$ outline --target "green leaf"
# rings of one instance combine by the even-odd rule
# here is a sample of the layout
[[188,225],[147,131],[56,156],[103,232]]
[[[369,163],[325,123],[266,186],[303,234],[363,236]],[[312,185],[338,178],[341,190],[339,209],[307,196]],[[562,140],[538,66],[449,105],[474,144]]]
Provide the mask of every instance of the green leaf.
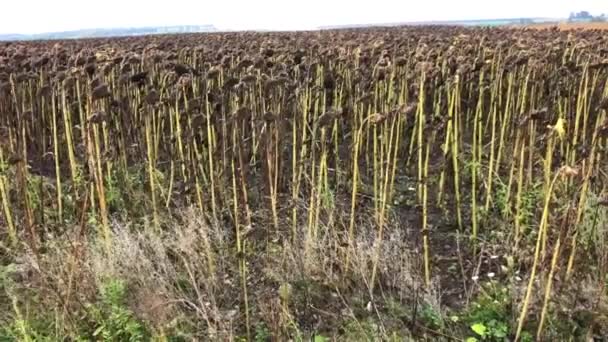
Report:
[[478,339],[474,337],[469,337],[464,341],[467,342],[478,342]]
[[477,323],[473,325],[472,324],[471,328],[475,333],[482,337],[486,336],[487,332],[487,327],[483,324],[481,323]]
[[314,340],[314,342],[325,342],[329,340],[325,337],[320,335],[315,335]]
[[506,331],[505,331],[501,329],[494,331],[494,337],[501,338],[503,338],[507,336],[507,335]]

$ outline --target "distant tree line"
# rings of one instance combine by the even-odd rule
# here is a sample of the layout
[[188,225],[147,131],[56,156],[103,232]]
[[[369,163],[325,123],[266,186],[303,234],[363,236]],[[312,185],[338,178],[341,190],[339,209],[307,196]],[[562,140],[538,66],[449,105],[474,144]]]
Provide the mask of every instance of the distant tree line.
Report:
[[594,16],[589,13],[591,12],[585,11],[581,11],[577,13],[572,12],[569,17],[569,21],[573,22],[578,21],[599,22],[605,22],[607,19],[606,14],[602,14],[598,16]]

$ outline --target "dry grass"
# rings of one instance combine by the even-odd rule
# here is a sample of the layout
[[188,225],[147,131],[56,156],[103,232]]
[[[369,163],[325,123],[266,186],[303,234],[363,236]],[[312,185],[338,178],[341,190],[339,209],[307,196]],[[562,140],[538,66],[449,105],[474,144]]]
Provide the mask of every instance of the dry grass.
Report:
[[[27,254],[15,256],[19,268],[13,275],[17,281],[11,291],[25,300],[27,293],[46,293],[38,304],[50,312],[56,312],[58,320],[66,323],[58,336],[73,336],[86,312],[83,305],[95,301],[100,288],[109,280],[120,279],[125,281],[129,289],[127,304],[138,318],[148,323],[158,333],[189,326],[191,340],[234,340],[245,324],[242,308],[244,304],[239,285],[238,258],[235,254],[231,237],[226,235],[226,230],[208,225],[198,212],[190,210],[185,212],[171,232],[160,232],[148,226],[137,226],[116,222],[112,224],[112,244],[109,254],[101,241],[88,240],[74,241],[66,237],[48,238],[46,254],[38,256]],[[424,303],[441,311],[437,289],[423,290],[420,276],[416,269],[421,261],[406,243],[403,231],[391,223],[388,228],[380,263],[381,294],[373,295],[369,284],[374,248],[373,226],[361,227],[364,232],[358,240],[349,265],[343,264],[338,243],[331,234],[332,227],[324,227],[322,238],[302,244],[273,245],[266,253],[251,253],[248,258],[249,277],[247,281],[253,326],[261,324],[269,328],[273,341],[282,341],[297,334],[307,336],[321,332],[328,336],[340,336],[339,328],[350,321],[364,330],[359,321],[373,317],[381,322],[376,333],[378,338],[387,338],[391,332],[407,333],[386,311],[386,304],[396,302],[408,308]],[[288,297],[282,292],[289,288]],[[298,331],[292,329],[294,321]]]

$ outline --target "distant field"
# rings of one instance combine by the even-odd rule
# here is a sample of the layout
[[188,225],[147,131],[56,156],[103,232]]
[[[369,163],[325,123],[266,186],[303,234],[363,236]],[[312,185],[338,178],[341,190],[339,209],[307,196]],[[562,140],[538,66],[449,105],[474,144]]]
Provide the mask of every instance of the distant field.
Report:
[[565,22],[563,23],[553,23],[533,24],[529,26],[531,27],[541,29],[546,29],[551,28],[557,26],[562,30],[585,29],[608,29],[608,22],[581,23],[569,23]]

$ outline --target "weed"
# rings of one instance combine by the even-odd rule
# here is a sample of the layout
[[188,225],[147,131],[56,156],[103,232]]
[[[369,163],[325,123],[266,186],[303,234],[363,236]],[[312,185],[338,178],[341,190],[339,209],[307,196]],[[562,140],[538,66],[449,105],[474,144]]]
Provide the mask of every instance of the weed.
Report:
[[432,329],[440,330],[444,328],[445,324],[444,319],[440,311],[439,311],[433,306],[425,302],[420,309],[420,319],[422,323]]
[[125,282],[118,280],[111,280],[101,286],[101,296],[99,304],[92,304],[88,305],[88,309],[94,320],[94,329],[90,336],[95,339],[101,339],[104,341],[144,341],[150,336],[144,324],[136,319],[131,311],[125,307],[126,302],[127,288]]

